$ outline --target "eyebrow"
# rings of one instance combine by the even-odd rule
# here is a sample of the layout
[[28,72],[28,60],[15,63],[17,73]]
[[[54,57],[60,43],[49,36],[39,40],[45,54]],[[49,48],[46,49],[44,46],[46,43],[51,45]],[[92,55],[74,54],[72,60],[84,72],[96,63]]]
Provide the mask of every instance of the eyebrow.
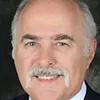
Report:
[[66,34],[59,34],[52,37],[54,40],[68,40],[66,39],[73,41],[75,40],[70,36],[69,36]]
[[25,34],[27,35],[22,36],[21,42],[22,42],[27,39],[34,40],[40,40],[42,38],[35,35]]
[[[69,40],[74,41],[74,39],[70,36],[69,36],[66,34],[59,34],[49,37],[53,40]],[[22,42],[27,39],[32,40],[39,40],[43,38],[35,35],[25,34],[27,35],[22,36],[21,42]]]

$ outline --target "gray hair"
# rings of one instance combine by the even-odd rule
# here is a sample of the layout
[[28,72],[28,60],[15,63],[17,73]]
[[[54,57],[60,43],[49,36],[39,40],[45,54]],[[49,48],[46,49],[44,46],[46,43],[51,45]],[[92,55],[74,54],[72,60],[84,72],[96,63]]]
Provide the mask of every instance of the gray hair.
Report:
[[[95,38],[97,31],[96,25],[94,21],[93,17],[87,5],[83,2],[78,0],[74,0],[78,5],[82,13],[83,19],[83,23],[85,28],[86,34],[85,32],[87,39],[86,39],[85,54],[83,55],[88,55],[89,49],[88,51],[89,48],[89,44],[91,43],[89,43],[91,39]],[[12,37],[12,44],[13,48],[12,53],[13,59],[14,57],[14,53],[16,45],[16,40],[17,28],[17,24],[19,16],[24,7],[32,0],[23,0],[20,4],[17,10],[13,20],[12,23],[11,27]]]

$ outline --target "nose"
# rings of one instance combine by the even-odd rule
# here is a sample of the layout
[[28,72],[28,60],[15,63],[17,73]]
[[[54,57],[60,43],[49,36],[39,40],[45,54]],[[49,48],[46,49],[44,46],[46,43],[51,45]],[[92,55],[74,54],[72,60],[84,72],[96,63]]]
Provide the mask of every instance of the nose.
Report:
[[53,54],[53,51],[50,49],[43,49],[42,51],[41,49],[40,55],[38,61],[39,59],[39,65],[43,67],[55,66],[54,65],[56,64],[56,60]]

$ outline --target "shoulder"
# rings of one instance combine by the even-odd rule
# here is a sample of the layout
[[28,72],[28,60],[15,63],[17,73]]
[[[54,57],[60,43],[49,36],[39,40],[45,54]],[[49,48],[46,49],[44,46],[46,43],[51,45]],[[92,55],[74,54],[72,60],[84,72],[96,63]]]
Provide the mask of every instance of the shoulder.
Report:
[[27,94],[23,94],[23,95],[16,97],[15,97],[11,99],[8,100],[28,100],[28,96],[29,97]]
[[90,88],[86,82],[87,90],[87,92],[84,100],[100,100],[100,94],[97,93]]

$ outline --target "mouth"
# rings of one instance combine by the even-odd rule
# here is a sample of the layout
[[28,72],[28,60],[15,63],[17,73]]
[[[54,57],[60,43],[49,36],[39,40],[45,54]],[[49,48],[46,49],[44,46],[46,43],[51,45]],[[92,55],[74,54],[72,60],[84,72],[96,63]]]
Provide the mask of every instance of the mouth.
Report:
[[61,83],[63,79],[65,82],[66,87],[70,86],[69,85],[69,75],[68,71],[64,69],[65,70],[55,69],[50,68],[46,69],[42,68],[38,69],[33,68],[35,69],[29,71],[26,77],[26,88],[29,88],[31,81],[33,81],[43,86],[47,85],[45,86],[52,86],[50,85],[57,86],[54,84]]
[[40,75],[35,77],[39,78],[37,79],[49,80],[51,80],[59,77],[59,75]]
[[37,79],[46,81],[55,80],[61,76],[63,75],[38,75],[34,77],[38,78]]

